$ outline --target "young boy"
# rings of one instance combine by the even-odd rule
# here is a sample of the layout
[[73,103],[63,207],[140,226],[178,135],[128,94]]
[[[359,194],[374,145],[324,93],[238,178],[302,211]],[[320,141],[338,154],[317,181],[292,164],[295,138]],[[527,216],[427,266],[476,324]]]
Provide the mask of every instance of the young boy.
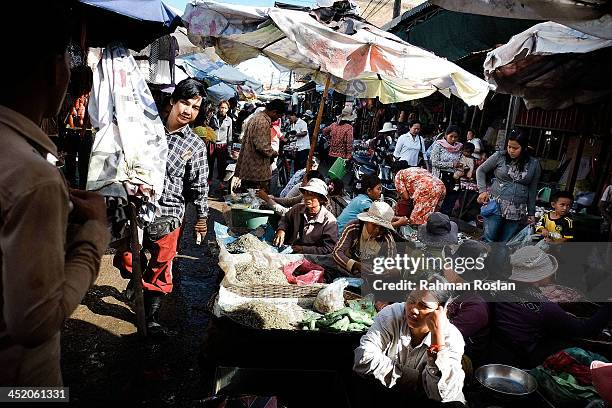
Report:
[[465,177],[470,180],[473,179],[473,175],[475,167],[475,160],[472,156],[475,150],[474,144],[468,142],[463,145],[462,150],[462,155],[459,162],[463,164],[463,169],[456,170],[453,176],[455,180]]
[[551,197],[551,205],[554,210],[544,214],[540,219],[536,226],[536,232],[542,235],[549,242],[556,243],[565,242],[573,239],[573,222],[568,213],[572,205],[574,198],[572,194],[566,191],[560,191],[554,193]]

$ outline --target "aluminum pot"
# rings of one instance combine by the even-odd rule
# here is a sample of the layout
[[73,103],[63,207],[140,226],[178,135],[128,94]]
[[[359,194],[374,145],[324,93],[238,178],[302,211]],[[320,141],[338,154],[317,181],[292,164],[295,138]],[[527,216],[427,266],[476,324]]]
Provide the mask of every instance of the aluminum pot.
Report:
[[519,398],[528,396],[537,390],[537,382],[535,378],[525,371],[511,366],[499,364],[490,364],[479,367],[475,372],[475,377],[482,386],[494,394],[505,397],[511,398],[515,397]]

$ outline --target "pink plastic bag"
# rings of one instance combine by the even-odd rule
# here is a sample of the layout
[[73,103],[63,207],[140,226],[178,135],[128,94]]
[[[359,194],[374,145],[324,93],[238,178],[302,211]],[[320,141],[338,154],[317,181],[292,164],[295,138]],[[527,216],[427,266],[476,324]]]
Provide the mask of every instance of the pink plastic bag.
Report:
[[324,283],[324,268],[305,259],[300,259],[302,260],[295,261],[288,264],[283,267],[283,271],[289,283],[298,285],[299,286],[307,285],[315,283]]

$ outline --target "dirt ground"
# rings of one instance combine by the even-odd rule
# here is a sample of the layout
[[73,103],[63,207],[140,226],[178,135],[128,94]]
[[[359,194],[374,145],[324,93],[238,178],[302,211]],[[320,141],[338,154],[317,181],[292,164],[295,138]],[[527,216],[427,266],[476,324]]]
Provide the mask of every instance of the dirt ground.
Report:
[[208,392],[202,384],[198,364],[198,355],[202,336],[208,323],[206,304],[217,288],[218,269],[214,245],[207,245],[208,240],[213,240],[213,222],[222,220],[223,202],[211,198],[208,234],[202,245],[197,245],[191,232],[195,219],[195,209],[188,206],[185,232],[179,247],[179,254],[174,267],[174,290],[164,301],[161,311],[161,320],[169,329],[169,336],[162,338],[141,340],[136,332],[135,315],[123,295],[127,282],[112,265],[112,254],[104,255],[98,279],[74,313],[67,321],[62,332],[62,368],[65,385],[70,388],[70,403],[75,406],[106,406],[110,403],[126,403],[152,407],[161,406],[189,407],[203,405],[199,401],[207,396]]

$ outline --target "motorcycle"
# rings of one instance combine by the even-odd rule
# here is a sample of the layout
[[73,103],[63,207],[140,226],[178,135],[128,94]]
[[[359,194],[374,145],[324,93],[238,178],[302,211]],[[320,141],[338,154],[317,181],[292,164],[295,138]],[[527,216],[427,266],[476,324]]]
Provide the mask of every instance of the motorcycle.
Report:
[[279,186],[285,186],[289,181],[291,177],[291,173],[292,163],[295,158],[297,148],[295,138],[292,134],[287,133],[285,137],[280,139],[279,154],[277,158],[277,166],[279,177]]
[[[392,154],[388,150],[380,149],[370,149],[369,153],[362,150],[354,151],[352,158],[349,162],[351,169],[351,178],[350,185],[355,186],[359,186],[364,175],[377,175],[380,179],[383,187],[382,200],[388,203],[394,210],[397,204],[397,194],[394,181],[395,175],[392,166]],[[355,188],[352,193],[352,197],[357,196]]]

